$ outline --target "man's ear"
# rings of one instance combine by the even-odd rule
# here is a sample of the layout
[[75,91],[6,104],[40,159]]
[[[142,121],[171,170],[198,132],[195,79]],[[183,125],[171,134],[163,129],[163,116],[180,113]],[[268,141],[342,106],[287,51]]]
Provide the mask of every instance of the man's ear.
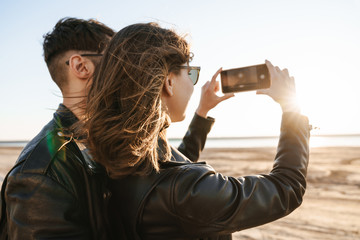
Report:
[[173,90],[174,80],[173,78],[174,74],[172,73],[170,73],[165,80],[163,87],[163,92],[169,96],[172,97],[174,93]]
[[94,73],[95,67],[93,63],[89,59],[85,58],[84,58],[78,54],[75,54],[71,56],[69,60],[69,64],[70,70],[77,78],[87,80],[92,77],[93,73]]

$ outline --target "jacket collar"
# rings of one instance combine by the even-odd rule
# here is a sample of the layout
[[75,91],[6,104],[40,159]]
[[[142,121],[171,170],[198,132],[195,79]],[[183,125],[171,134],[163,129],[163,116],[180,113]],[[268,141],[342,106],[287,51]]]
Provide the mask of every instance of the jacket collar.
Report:
[[[54,120],[59,128],[61,129],[61,132],[66,139],[71,135],[72,136],[71,128],[73,124],[77,123],[79,120],[70,109],[68,109],[65,105],[61,104],[60,103],[58,108],[54,114]],[[106,171],[104,167],[100,164],[97,163],[93,161],[91,156],[88,150],[85,145],[77,141],[77,140],[81,139],[81,137],[77,137],[73,139],[82,154],[87,166],[92,173],[100,173],[104,175],[105,176],[106,175]]]
[[59,104],[59,106],[55,113],[54,114],[54,119],[57,125],[61,128],[70,128],[74,123],[78,122],[78,119],[71,110],[70,110],[64,105],[63,104]]

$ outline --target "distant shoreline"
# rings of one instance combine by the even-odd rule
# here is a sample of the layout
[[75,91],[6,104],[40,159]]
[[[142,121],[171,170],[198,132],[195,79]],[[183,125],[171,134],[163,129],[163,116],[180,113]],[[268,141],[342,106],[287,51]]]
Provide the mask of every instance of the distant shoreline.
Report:
[[[279,136],[241,136],[235,137],[237,136],[232,136],[230,137],[208,137],[208,139],[230,139],[228,140],[235,139],[248,139],[267,138],[276,138]],[[360,133],[356,133],[354,134],[327,134],[315,135],[311,135],[311,137],[360,137]],[[30,141],[31,140],[0,140],[0,144],[3,143],[26,143]],[[172,137],[174,138],[169,138],[169,140],[180,140],[183,138],[177,137]]]
[[[209,137],[206,142],[206,148],[249,148],[256,147],[254,148],[269,147],[276,147],[278,142],[278,136],[242,136],[240,137]],[[333,147],[337,146],[342,147],[360,147],[360,134],[331,134],[325,135],[312,135],[310,139],[310,147]],[[0,147],[24,147],[30,141],[22,140],[15,140],[11,141],[0,141]],[[177,146],[182,142],[182,138],[169,138],[169,141],[172,145]]]
[[[210,137],[207,139],[214,139],[212,140],[221,139],[227,139],[231,140],[232,139],[256,139],[263,138],[261,139],[272,138],[277,138],[280,136],[240,136],[238,137]],[[311,135],[311,137],[360,137],[360,133],[355,133],[357,134],[327,134],[315,135]],[[183,138],[179,138],[178,137],[174,138],[168,138],[171,140],[180,140]]]

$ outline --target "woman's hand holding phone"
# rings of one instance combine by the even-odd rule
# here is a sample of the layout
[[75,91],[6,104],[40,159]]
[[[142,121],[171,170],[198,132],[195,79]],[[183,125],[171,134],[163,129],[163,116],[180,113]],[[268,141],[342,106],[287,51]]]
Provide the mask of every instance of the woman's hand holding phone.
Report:
[[282,70],[278,67],[273,66],[270,61],[266,60],[265,62],[269,70],[271,78],[271,84],[270,88],[266,89],[257,90],[257,94],[265,94],[271,97],[275,101],[281,105],[283,112],[300,112],[300,108],[296,100],[296,93],[295,82],[294,77],[290,76],[288,71],[286,68]]
[[202,117],[206,118],[207,116],[208,111],[209,111],[216,106],[221,102],[234,96],[234,94],[232,93],[222,95],[224,96],[219,96],[215,93],[218,92],[220,88],[219,83],[216,79],[222,70],[222,68],[220,68],[213,76],[211,80],[212,81],[208,81],[202,86],[201,93],[201,97],[199,105],[196,111],[197,114]]

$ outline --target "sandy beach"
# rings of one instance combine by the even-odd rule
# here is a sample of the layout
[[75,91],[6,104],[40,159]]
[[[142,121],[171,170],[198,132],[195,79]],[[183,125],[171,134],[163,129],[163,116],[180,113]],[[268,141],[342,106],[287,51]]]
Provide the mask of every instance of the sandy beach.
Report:
[[[340,240],[360,239],[360,147],[336,147],[326,148],[311,148],[310,161],[308,175],[308,185],[303,204],[296,210],[288,216],[272,223],[235,233],[233,239],[260,239],[293,240],[297,239]],[[276,148],[253,148],[251,149],[206,149],[203,153],[201,159],[211,165],[218,171],[226,175],[235,176],[241,176],[255,174],[268,173],[272,166],[272,161],[275,155]],[[16,160],[22,148],[0,148],[0,183],[2,181],[7,172],[12,166]]]

